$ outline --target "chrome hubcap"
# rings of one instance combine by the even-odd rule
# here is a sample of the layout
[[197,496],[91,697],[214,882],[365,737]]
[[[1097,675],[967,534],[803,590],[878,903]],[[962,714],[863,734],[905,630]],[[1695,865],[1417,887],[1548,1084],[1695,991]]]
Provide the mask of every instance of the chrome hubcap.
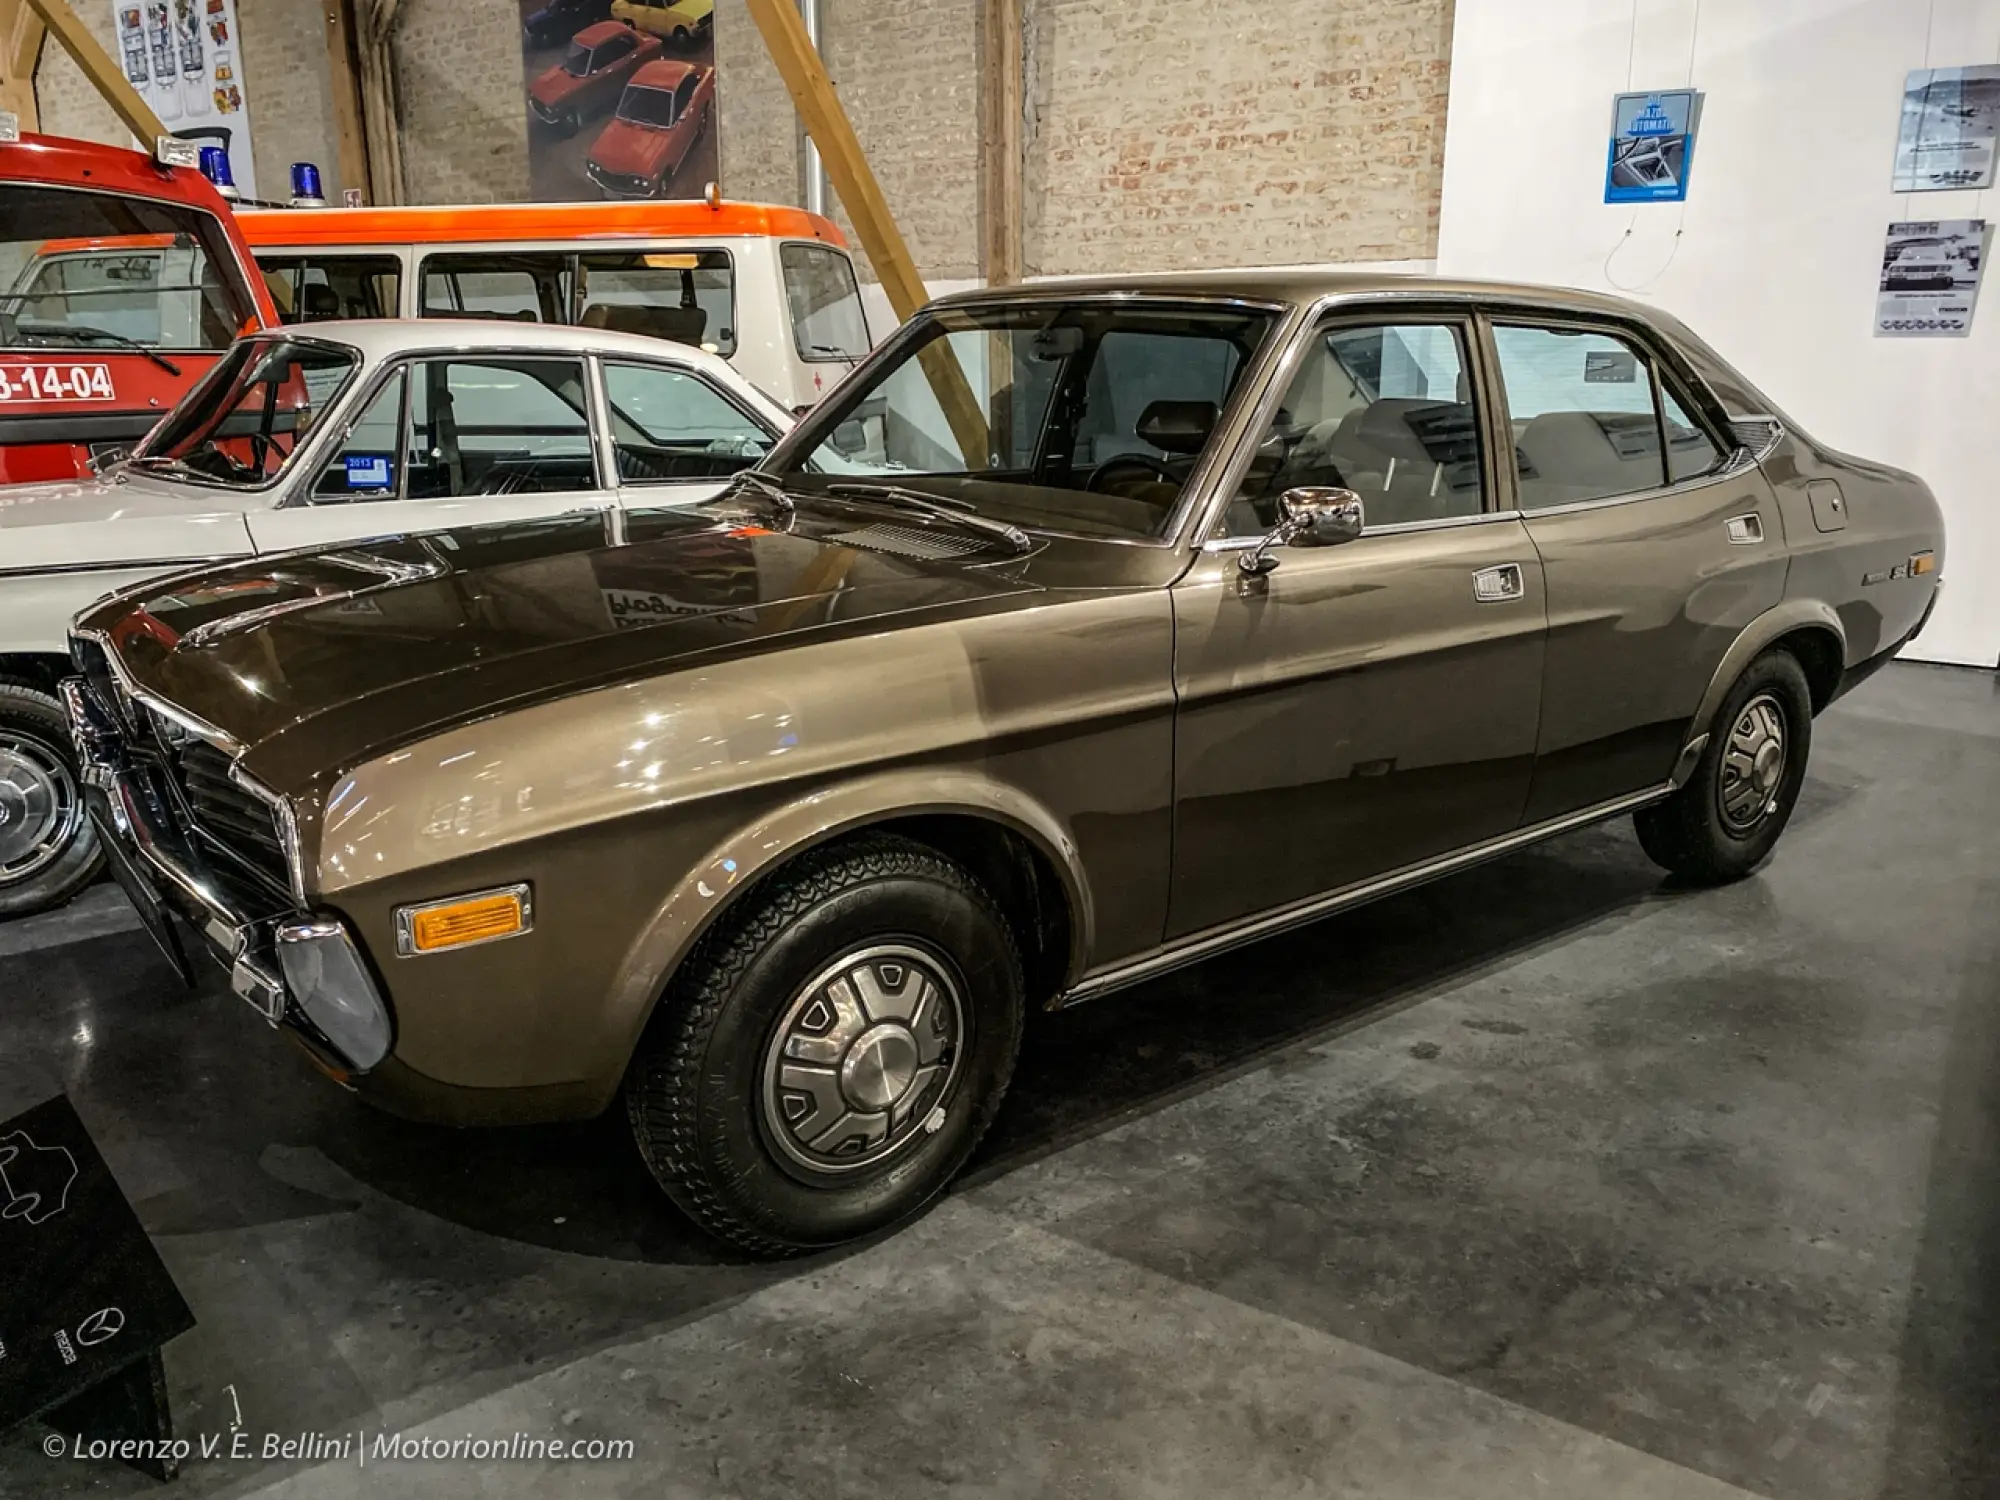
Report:
[[882,944],[851,952],[826,967],[800,991],[778,1023],[765,1059],[762,1105],[767,1134],[791,1161],[817,1172],[846,1172],[878,1164],[939,1127],[962,1054],[963,1010],[959,990],[946,965],[922,949],[906,944]]
[[72,842],[85,814],[75,781],[53,748],[37,739],[0,728],[0,885],[19,883],[35,875],[59,858]]
[[1785,718],[1782,710],[1774,698],[1762,694],[1747,704],[1733,727],[1721,760],[1720,806],[1730,827],[1739,832],[1751,829],[1776,810],[1777,793],[1784,776],[1786,764]]

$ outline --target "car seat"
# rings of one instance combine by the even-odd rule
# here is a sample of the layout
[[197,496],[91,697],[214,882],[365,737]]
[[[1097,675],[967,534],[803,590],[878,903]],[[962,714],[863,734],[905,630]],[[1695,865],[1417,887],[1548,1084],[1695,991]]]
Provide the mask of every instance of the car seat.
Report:
[[700,307],[592,303],[585,310],[581,320],[582,326],[637,334],[699,347],[705,330],[707,313]]

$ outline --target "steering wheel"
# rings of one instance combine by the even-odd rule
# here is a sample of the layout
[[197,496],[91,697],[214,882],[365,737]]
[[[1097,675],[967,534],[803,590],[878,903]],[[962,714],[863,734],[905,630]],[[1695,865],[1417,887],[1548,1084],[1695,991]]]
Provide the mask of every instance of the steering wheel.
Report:
[[1094,471],[1084,486],[1085,491],[1100,491],[1106,475],[1123,468],[1143,470],[1177,487],[1184,483],[1184,477],[1176,473],[1166,462],[1141,454],[1125,454],[1109,459]]

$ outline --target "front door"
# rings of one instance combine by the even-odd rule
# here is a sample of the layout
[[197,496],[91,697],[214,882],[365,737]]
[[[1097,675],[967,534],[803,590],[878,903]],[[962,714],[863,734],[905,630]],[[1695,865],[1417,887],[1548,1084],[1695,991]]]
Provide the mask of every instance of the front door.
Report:
[[1670,777],[1703,694],[1729,646],[1745,626],[1782,599],[1787,567],[1782,526],[1773,493],[1757,467],[1729,464],[1730,441],[1642,341],[1602,324],[1507,320],[1490,329],[1515,448],[1517,501],[1546,572],[1550,622],[1537,765],[1526,818],[1539,822],[1657,787]]
[[374,394],[306,493],[287,505],[254,515],[249,523],[260,553],[394,534],[610,509],[615,501],[599,476],[591,434],[585,364],[578,358],[467,354],[416,360],[394,372]]
[[[1175,591],[1177,689],[1174,869],[1168,940],[1376,878],[1515,829],[1533,768],[1546,616],[1540,566],[1523,524],[1493,510],[1465,320],[1442,317],[1389,324],[1338,320],[1317,329],[1220,531]],[[1284,489],[1324,484],[1355,490],[1366,508],[1363,536],[1340,546],[1278,549],[1278,567],[1260,578],[1242,573],[1240,550],[1273,525]]]

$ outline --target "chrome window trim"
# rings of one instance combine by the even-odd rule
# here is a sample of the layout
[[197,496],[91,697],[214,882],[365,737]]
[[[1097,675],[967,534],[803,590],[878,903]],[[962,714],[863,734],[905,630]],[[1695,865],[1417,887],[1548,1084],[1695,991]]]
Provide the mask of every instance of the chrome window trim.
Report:
[[[402,958],[428,957],[508,940],[531,934],[534,929],[533,885],[529,882],[517,882],[430,901],[397,907],[394,914],[397,957]],[[502,897],[515,897],[520,903],[522,924],[518,931],[456,944],[449,948],[426,952],[416,949],[413,924],[418,916],[441,908]]]
[[61,575],[74,575],[158,568],[173,569],[176,575],[247,559],[251,553],[217,555],[203,558],[172,558],[69,564],[49,564],[15,568],[0,568],[0,579]]
[[[1432,532],[1471,526],[1524,520],[1523,513],[1517,510],[1488,511],[1462,516],[1450,516],[1372,526],[1366,524],[1364,495],[1364,529],[1353,545],[1378,537]],[[1209,555],[1251,550],[1265,539],[1262,535],[1214,537],[1200,544],[1200,551]],[[1326,554],[1332,556],[1343,555],[1347,549],[1342,547],[1339,552]]]
[[1570,502],[1541,508],[1521,507],[1515,513],[1528,523],[1539,517],[1573,514],[1693,492],[1737,478],[1756,463],[1729,463],[1685,481],[1617,495]]

